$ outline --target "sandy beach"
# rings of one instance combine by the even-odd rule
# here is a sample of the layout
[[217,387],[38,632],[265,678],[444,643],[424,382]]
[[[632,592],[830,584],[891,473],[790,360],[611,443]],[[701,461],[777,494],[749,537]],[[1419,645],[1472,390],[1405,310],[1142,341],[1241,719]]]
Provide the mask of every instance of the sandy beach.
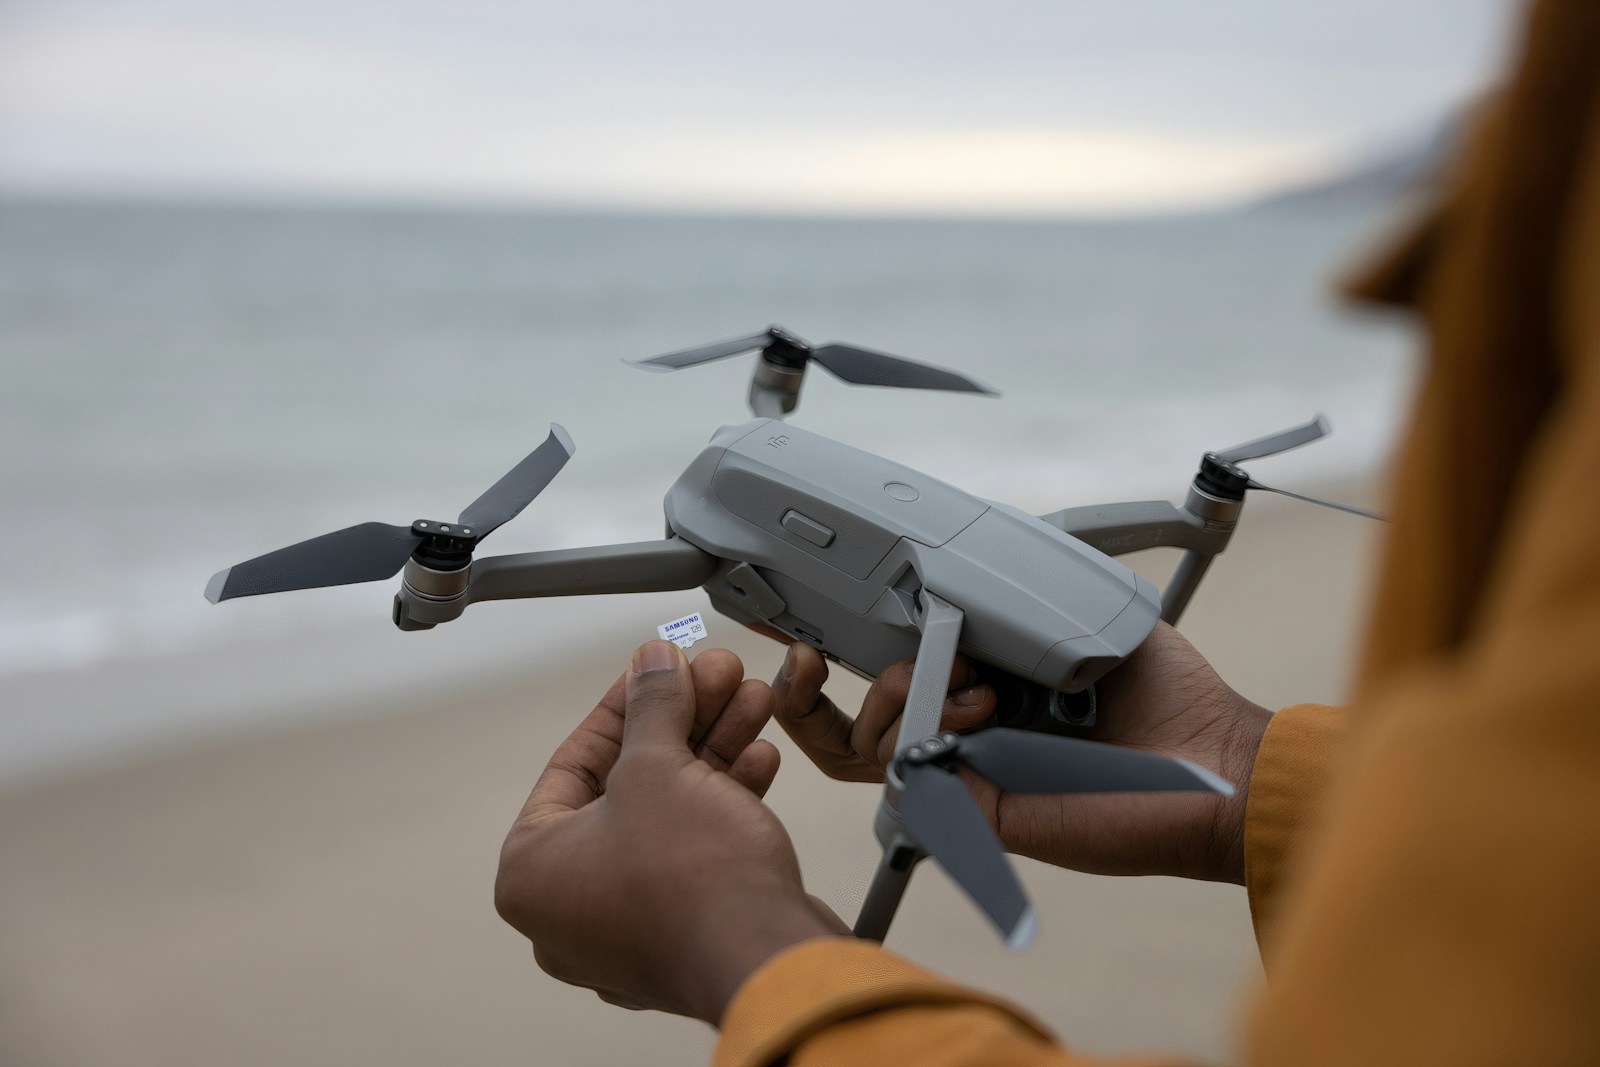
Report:
[[[501,837],[546,757],[663,617],[654,603],[583,654],[467,691],[417,696],[414,706],[381,715],[296,715],[285,728],[174,748],[0,793],[0,1063],[11,1065],[353,1064],[686,1065],[705,1063],[715,1035],[699,1023],[612,1008],[537,971],[524,941],[495,916],[489,894]],[[1226,1060],[1259,968],[1242,889],[1164,879],[1096,878],[1020,863],[1042,920],[1039,940],[1023,954],[1009,954],[936,868],[921,871],[888,942],[895,951],[1023,1003],[1074,1046],[1101,1052],[1161,1049]],[[1182,628],[1237,690],[1266,705],[1343,699],[1379,525],[1274,498],[1254,498],[1231,548],[1216,564]],[[877,854],[869,827],[877,789],[827,782],[772,727],[786,760],[770,799],[795,838],[811,890],[852,917]],[[754,677],[770,677],[780,661],[779,647],[713,618],[711,644],[734,648]],[[865,689],[856,678],[837,677],[831,692],[846,707]],[[128,700],[157,698],[135,683]],[[1147,561],[1159,575],[1171,557]],[[116,689],[114,672],[95,691]]]

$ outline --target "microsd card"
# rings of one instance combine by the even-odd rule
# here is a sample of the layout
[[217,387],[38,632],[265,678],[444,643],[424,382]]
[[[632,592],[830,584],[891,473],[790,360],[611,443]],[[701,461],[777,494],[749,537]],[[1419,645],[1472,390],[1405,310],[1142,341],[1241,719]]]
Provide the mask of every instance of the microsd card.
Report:
[[708,636],[707,628],[700,613],[697,612],[658,626],[658,633],[661,638],[672,642],[681,648],[687,649],[700,640]]

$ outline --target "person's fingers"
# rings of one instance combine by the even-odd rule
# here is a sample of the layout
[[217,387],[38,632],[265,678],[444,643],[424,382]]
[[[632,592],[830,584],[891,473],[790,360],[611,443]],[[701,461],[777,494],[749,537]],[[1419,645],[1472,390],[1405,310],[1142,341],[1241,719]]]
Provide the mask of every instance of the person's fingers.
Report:
[[[905,659],[889,666],[875,679],[864,700],[851,731],[850,745],[859,758],[876,766],[884,766],[891,757],[911,683],[914,661]],[[940,729],[958,731],[973,728],[987,721],[995,712],[997,698],[992,685],[974,685],[978,674],[966,656],[956,656],[941,716]]]
[[772,686],[775,697],[775,715],[783,729],[817,767],[830,777],[846,781],[877,782],[883,779],[882,773],[856,753],[851,744],[852,719],[838,708],[821,690],[829,672],[821,655],[809,645],[796,641],[792,645]]
[[774,697],[767,683],[751,679],[741,683],[702,737],[698,745],[690,745],[696,754],[717,770],[727,770],[745,749],[761,732],[773,714]]
[[623,732],[626,676],[617,679],[595,707],[553,753],[524,806],[522,818],[530,818],[547,813],[574,810],[603,796],[606,780],[620,752]]
[[694,689],[695,713],[689,736],[691,748],[702,742],[708,730],[718,719],[744,679],[744,667],[738,656],[727,649],[714,648],[703,651],[690,662],[690,671]]
[[764,797],[774,781],[779,769],[781,756],[777,748],[768,741],[756,740],[743,749],[727,771],[728,776],[752,791],[758,797]]
[[597,987],[594,991],[598,998],[609,1005],[632,1011],[643,1011],[649,1009],[642,1003],[637,1001],[627,994]]
[[643,644],[634,654],[630,670],[626,676],[626,706],[622,742],[624,750],[636,747],[667,746],[686,747],[695,712],[695,695],[693,682],[687,661],[679,647],[662,639]]

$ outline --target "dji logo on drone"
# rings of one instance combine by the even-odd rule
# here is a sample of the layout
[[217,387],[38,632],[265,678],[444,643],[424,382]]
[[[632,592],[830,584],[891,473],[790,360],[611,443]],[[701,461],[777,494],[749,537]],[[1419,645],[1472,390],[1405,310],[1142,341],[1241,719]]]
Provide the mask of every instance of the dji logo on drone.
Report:
[[775,448],[779,448],[783,447],[789,443],[789,438],[785,435],[777,435],[769,438],[767,443],[769,447]]

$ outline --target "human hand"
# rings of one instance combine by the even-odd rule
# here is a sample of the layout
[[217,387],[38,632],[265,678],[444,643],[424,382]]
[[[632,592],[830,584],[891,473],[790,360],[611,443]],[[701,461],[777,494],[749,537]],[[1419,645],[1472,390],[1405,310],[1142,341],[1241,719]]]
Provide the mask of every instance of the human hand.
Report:
[[[1160,623],[1142,646],[1097,684],[1098,724],[1079,736],[1183,758],[1218,772],[1236,787],[1232,798],[1202,793],[1045,795],[1008,793],[966,770],[962,777],[1008,850],[1062,866],[1099,874],[1159,874],[1242,883],[1244,814],[1252,765],[1271,714],[1231,690],[1181,634]],[[813,648],[795,642],[774,684],[778,722],[818,767],[834,779],[879,782],[891,757],[911,679],[912,661],[897,662],[878,676],[854,719],[822,693],[828,665]],[[957,658],[940,728],[959,731],[989,723],[996,709],[995,693],[962,656]]]
[[782,949],[809,938],[849,933],[837,916],[804,892],[795,850],[777,817],[761,802],[778,769],[778,750],[756,736],[772,714],[772,693],[763,682],[743,680],[743,664],[730,652],[709,649],[690,664],[676,646],[656,640],[639,648],[628,670],[553,755],[505,840],[495,891],[496,910],[531,941],[537,965],[559,980],[595,990],[604,1000],[630,1008],[663,1010],[718,1023],[730,998],[749,973]]

